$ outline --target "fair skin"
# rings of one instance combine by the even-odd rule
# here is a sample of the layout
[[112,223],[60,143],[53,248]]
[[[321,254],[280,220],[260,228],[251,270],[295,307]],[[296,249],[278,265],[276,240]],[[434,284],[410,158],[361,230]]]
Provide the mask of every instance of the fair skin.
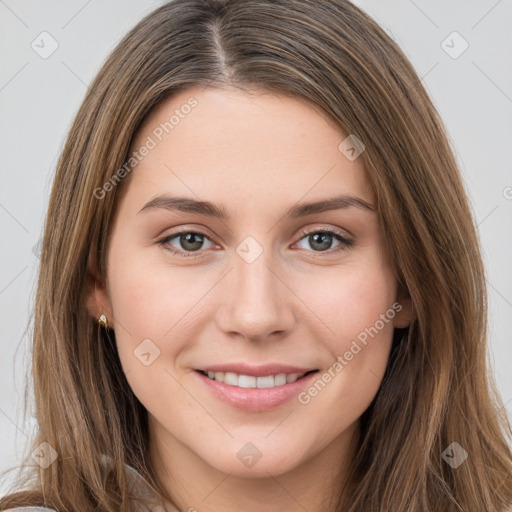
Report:
[[[378,331],[326,386],[305,405],[296,396],[268,410],[247,410],[219,400],[196,370],[212,364],[243,361],[256,366],[271,362],[319,370],[305,390],[351,348],[351,343],[397,302],[397,281],[390,264],[376,209],[376,200],[361,158],[350,161],[337,147],[348,136],[316,106],[297,98],[258,91],[251,94],[235,89],[204,89],[193,87],[167,98],[152,111],[137,134],[133,149],[140,148],[155,129],[193,96],[198,103],[133,169],[119,196],[108,249],[106,282],[99,276],[88,301],[89,312],[97,319],[104,312],[115,332],[119,354],[129,385],[149,414],[151,458],[165,487],[180,510],[256,512],[333,511],[331,498],[339,489],[339,476],[349,472],[359,434],[359,419],[377,393],[386,368],[394,327],[406,327],[411,320],[410,302],[401,300],[402,309]],[[154,207],[139,211],[159,193],[211,202],[227,211],[229,219]],[[290,207],[342,195],[356,196],[375,209],[352,206],[289,219],[285,213]],[[248,236],[263,250],[250,264],[236,250]],[[262,457],[253,465],[244,464],[237,455],[247,442],[255,446]],[[147,367],[133,352],[146,338],[145,353],[159,347],[159,356]],[[349,245],[332,235],[322,236],[322,231],[333,230],[354,243]],[[179,229],[204,235],[188,240],[175,233]],[[198,256],[192,259],[172,253],[165,247]],[[171,235],[164,246],[157,242]]]

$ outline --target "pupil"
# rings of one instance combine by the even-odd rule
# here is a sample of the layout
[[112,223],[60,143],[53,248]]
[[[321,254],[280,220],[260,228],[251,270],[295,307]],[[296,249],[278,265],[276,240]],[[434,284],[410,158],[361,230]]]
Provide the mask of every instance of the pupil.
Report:
[[[181,240],[180,241],[185,249],[194,251],[195,250],[200,249],[202,243],[201,236],[201,235],[194,233],[185,233],[187,234],[181,236]],[[195,237],[199,237],[196,241],[195,247],[194,245],[194,241]],[[187,247],[186,243],[187,244],[189,244],[191,243],[193,247]]]
[[[329,248],[331,240],[331,235],[330,235],[326,233],[317,233],[311,236],[311,237],[313,241],[312,247],[315,243],[317,243],[319,237],[324,240],[323,245],[320,241],[321,248],[320,246],[320,250],[325,250]],[[327,242],[325,242],[326,238]]]

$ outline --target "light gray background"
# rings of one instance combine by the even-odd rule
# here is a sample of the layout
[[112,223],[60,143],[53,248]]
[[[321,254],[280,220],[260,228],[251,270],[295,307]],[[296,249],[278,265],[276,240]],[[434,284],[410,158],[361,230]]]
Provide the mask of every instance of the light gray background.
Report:
[[[35,284],[39,260],[33,250],[40,237],[55,165],[67,131],[88,86],[109,52],[126,32],[144,15],[163,3],[131,0],[90,0],[56,1],[0,0],[0,160],[0,320],[1,324],[0,391],[0,472],[19,462],[24,445],[34,428],[34,420],[23,424],[21,417],[25,375],[29,360],[29,336],[23,332],[34,304]],[[487,267],[490,298],[490,360],[509,415],[512,411],[512,341],[512,122],[512,0],[357,0],[356,2],[386,28],[412,61],[446,124],[472,201]],[[58,42],[57,50],[44,60],[30,45],[45,30]],[[456,30],[470,46],[457,58],[450,57],[441,44],[453,54],[462,48],[463,41],[453,36],[446,38]],[[5,480],[0,486],[0,493],[5,487]]]

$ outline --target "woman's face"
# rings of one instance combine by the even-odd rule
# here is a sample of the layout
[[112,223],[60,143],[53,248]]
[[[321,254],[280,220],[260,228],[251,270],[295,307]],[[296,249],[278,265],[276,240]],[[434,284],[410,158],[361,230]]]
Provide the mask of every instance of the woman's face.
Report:
[[[408,305],[397,303],[397,281],[389,263],[376,210],[376,200],[356,145],[353,152],[347,136],[317,108],[300,99],[259,91],[251,95],[234,89],[225,90],[190,88],[162,102],[146,119],[131,149],[138,153],[118,201],[108,251],[107,285],[90,296],[89,309],[97,317],[104,312],[115,331],[120,359],[132,390],[149,412],[152,442],[162,452],[185,454],[228,474],[254,477],[287,472],[336,447],[347,446],[358,427],[358,419],[375,397],[387,364],[394,326],[406,326]],[[200,372],[209,369],[215,380]]]

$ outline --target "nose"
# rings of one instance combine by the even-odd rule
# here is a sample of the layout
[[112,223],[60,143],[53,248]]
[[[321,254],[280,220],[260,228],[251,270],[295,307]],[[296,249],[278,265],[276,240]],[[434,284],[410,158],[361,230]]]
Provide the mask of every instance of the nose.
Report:
[[234,267],[225,278],[222,305],[217,311],[217,325],[225,333],[231,336],[236,336],[252,341],[259,341],[284,337],[291,332],[295,324],[293,293],[290,289],[283,273],[266,257],[265,252],[250,264],[243,259],[235,256]]

